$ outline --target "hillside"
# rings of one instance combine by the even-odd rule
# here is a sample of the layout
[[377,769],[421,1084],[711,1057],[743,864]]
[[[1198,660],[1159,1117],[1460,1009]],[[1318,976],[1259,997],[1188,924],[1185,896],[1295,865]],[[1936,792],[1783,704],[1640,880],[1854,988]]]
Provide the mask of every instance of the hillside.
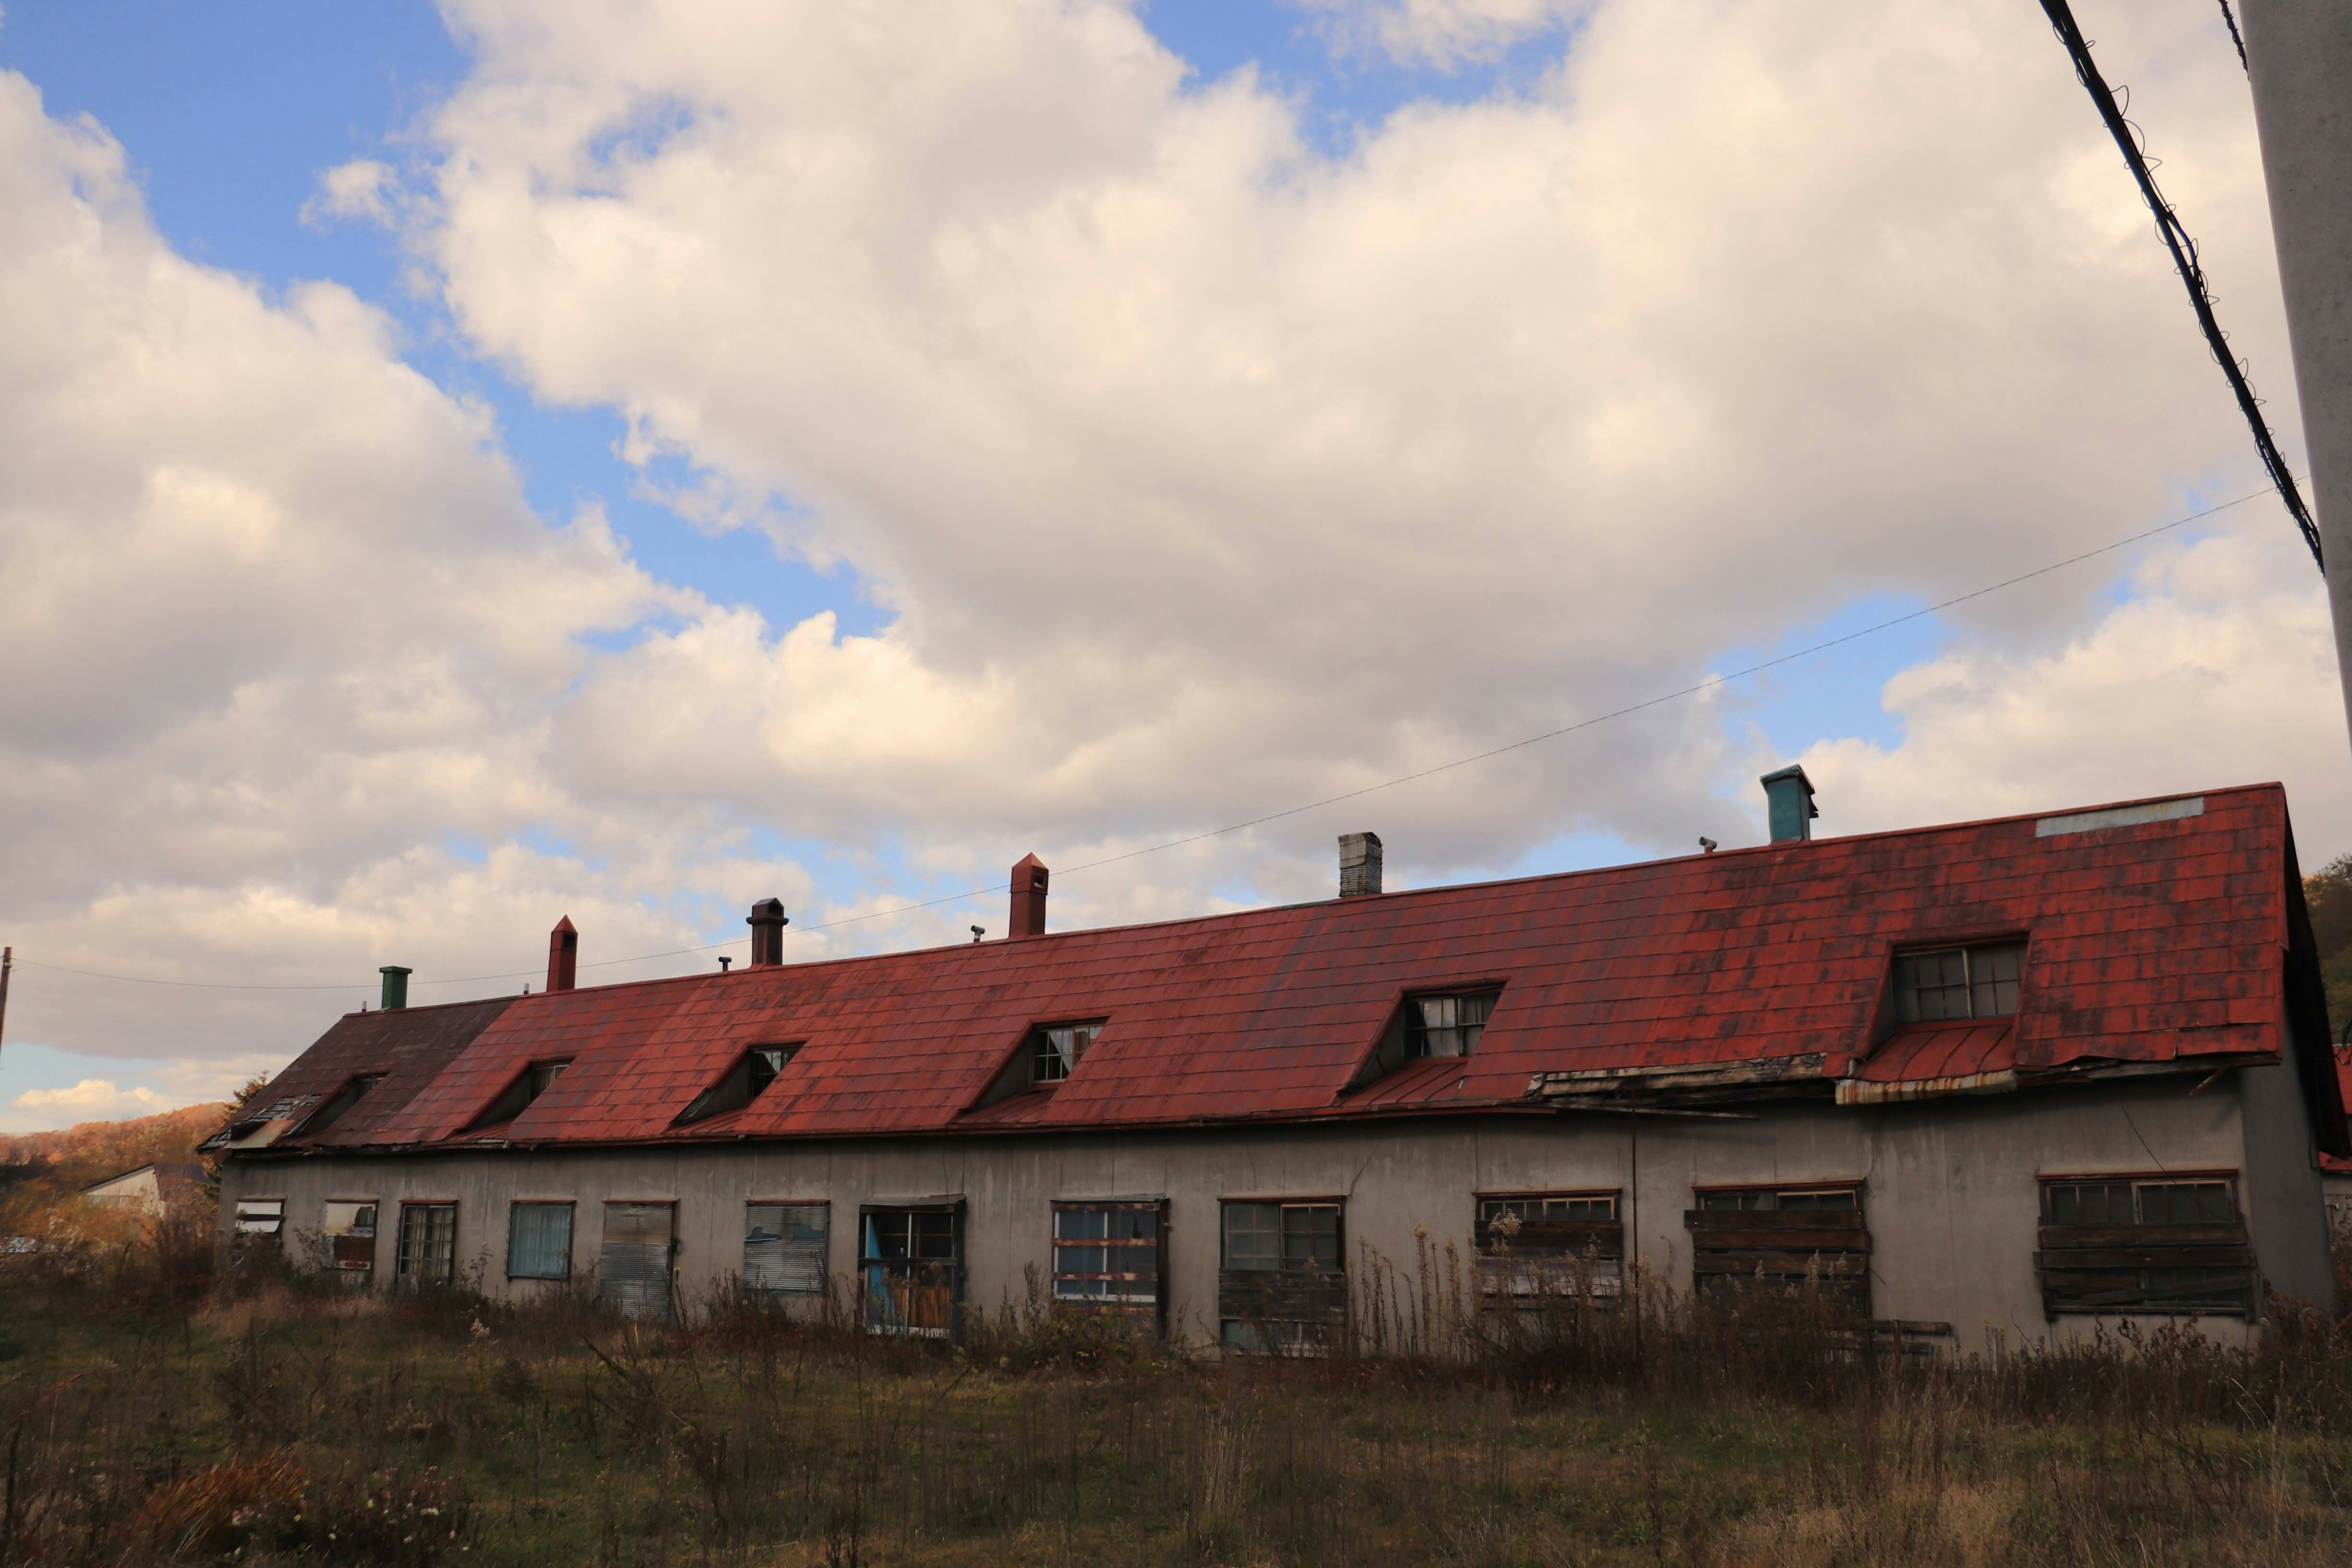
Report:
[[102,1178],[152,1162],[186,1162],[194,1159],[195,1144],[223,1124],[233,1107],[225,1103],[205,1103],[128,1121],[87,1122],[61,1131],[0,1138],[0,1222],[19,1229],[38,1211]]

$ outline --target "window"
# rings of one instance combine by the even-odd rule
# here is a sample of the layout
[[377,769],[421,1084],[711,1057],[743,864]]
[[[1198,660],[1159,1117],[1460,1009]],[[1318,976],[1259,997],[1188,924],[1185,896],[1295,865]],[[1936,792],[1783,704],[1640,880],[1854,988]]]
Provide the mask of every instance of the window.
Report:
[[1619,1194],[1613,1192],[1479,1197],[1475,1237],[1483,1296],[1490,1308],[1513,1300],[1520,1304],[1547,1294],[1617,1295],[1621,1286],[1623,1232],[1618,1211]]
[[776,1080],[800,1050],[799,1044],[754,1046],[739,1058],[718,1081],[694,1099],[675,1120],[680,1125],[704,1121],[741,1109],[761,1095]]
[[869,1207],[861,1214],[861,1265],[865,1321],[869,1331],[946,1337],[953,1329],[961,1280],[961,1215],[960,1205]]
[[1853,1318],[1869,1318],[1871,1241],[1857,1183],[1704,1190],[1696,1194],[1696,1206],[1684,1216],[1694,1244],[1694,1284],[1703,1294],[1769,1286],[1817,1290]]
[[506,1270],[508,1279],[565,1280],[571,1277],[574,1205],[569,1202],[518,1202],[509,1206],[509,1242]]
[[2036,1258],[2047,1313],[2252,1314],[2254,1285],[2253,1261],[2242,1216],[2235,1206],[2233,1180],[2227,1178],[2125,1177],[2051,1179],[2042,1184],[2042,1223]]
[[550,1089],[571,1064],[570,1058],[532,1061],[475,1121],[467,1131],[509,1122]]
[[1055,1203],[1052,1216],[1052,1289],[1055,1300],[1158,1316],[1160,1308],[1161,1246],[1164,1230],[1164,1205],[1160,1201]]
[[280,1237],[283,1228],[284,1203],[283,1199],[242,1199],[236,1205],[235,1230],[239,1238]]
[[1449,1058],[1467,1056],[1475,1050],[1500,993],[1489,992],[1425,995],[1407,998],[1407,1056],[1413,1058]]
[[626,1317],[657,1320],[669,1315],[671,1298],[675,1205],[668,1202],[606,1202],[598,1273],[601,1289]]
[[330,1200],[324,1205],[321,1227],[323,1266],[334,1271],[372,1272],[374,1258],[378,1204],[372,1200]]
[[408,1285],[418,1288],[447,1285],[454,1279],[457,1211],[456,1204],[405,1204],[402,1206],[396,1260],[396,1277]]
[[746,1289],[782,1294],[818,1295],[824,1291],[828,1276],[829,1205],[818,1202],[793,1204],[750,1204],[746,1209],[746,1227],[741,1277]]
[[1898,1017],[1903,1024],[2011,1016],[2017,1010],[2025,943],[2012,941],[1900,953],[1895,957],[1895,986]]
[[1345,1329],[1348,1304],[1347,1283],[1342,1265],[1340,1205],[1333,1200],[1226,1202],[1223,1206],[1219,1310],[1222,1342],[1231,1349],[1308,1354],[1333,1347]]
[[1102,1021],[1040,1026],[1031,1034],[1032,1085],[1038,1086],[1056,1084],[1070,1078],[1082,1056],[1102,1030]]

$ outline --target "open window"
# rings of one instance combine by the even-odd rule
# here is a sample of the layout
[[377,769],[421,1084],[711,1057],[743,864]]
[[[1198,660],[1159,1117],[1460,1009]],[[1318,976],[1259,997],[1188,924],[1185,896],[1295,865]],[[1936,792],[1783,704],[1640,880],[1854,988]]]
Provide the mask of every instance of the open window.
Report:
[[1621,1290],[1624,1237],[1617,1190],[1590,1192],[1479,1195],[1475,1243],[1483,1305],[1490,1309],[1536,1310],[1550,1298],[1616,1298]]
[[329,1200],[324,1204],[321,1226],[321,1264],[330,1270],[360,1273],[372,1272],[375,1256],[378,1205],[374,1199],[360,1200]]
[[1996,942],[1898,952],[1895,956],[1893,979],[1895,1022],[1901,1024],[1982,1020],[2012,1016],[2018,1009],[2026,944],[2022,939],[2012,938]]
[[2041,1183],[2042,1221],[2035,1260],[2048,1317],[2073,1314],[2253,1315],[2256,1273],[2244,1218],[2236,1202],[2234,1175],[2047,1177]]
[[523,1201],[509,1205],[509,1237],[506,1271],[509,1279],[567,1280],[571,1277],[575,1205],[565,1201]]
[[552,1086],[571,1063],[570,1058],[534,1061],[529,1064],[469,1126],[467,1131],[499,1125],[512,1121]]
[[1814,1289],[1823,1292],[1858,1320],[1869,1318],[1871,1239],[1863,1210],[1863,1192],[1857,1181],[1800,1185],[1704,1188],[1694,1193],[1697,1206],[1685,1215],[1694,1248],[1694,1281],[1699,1292],[1717,1292],[1752,1288]]
[[785,1295],[823,1295],[828,1278],[829,1205],[823,1201],[805,1203],[752,1203],[746,1205],[746,1226],[741,1278],[746,1289]]
[[1159,1323],[1165,1319],[1164,1271],[1165,1201],[1155,1199],[1108,1201],[1056,1201],[1052,1206],[1052,1291],[1055,1301],[1110,1310]]
[[961,1199],[932,1203],[866,1206],[860,1213],[860,1260],[864,1321],[868,1331],[947,1338],[954,1330],[963,1276],[963,1217]]
[[1230,1349],[1267,1353],[1319,1354],[1339,1347],[1348,1323],[1349,1293],[1342,1247],[1342,1205],[1338,1199],[1226,1201],[1223,1204],[1218,1304],[1221,1342]]
[[385,1073],[354,1075],[344,1086],[313,1110],[295,1130],[298,1136],[313,1137],[325,1132],[385,1078]]
[[745,1051],[716,1083],[704,1090],[675,1119],[674,1125],[686,1125],[720,1116],[740,1109],[760,1097],[783,1073],[801,1048],[799,1043],[758,1045]]

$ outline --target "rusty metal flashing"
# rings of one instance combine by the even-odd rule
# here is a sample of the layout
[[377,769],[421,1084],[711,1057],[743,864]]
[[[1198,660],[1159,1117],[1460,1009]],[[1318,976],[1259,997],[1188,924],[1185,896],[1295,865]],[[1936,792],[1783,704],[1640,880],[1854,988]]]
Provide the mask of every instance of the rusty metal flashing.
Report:
[[1841,1106],[1894,1103],[1947,1097],[2015,1093],[2019,1087],[2018,1074],[2012,1068],[1951,1077],[1882,1082],[1848,1079],[1836,1081],[1834,1102]]
[[1739,1091],[1744,1099],[1760,1090],[1817,1095],[1822,1090],[1825,1052],[1814,1052],[1733,1062],[1644,1065],[1618,1068],[1540,1072],[1530,1076],[1526,1096],[1557,1104],[1590,1102],[1603,1106],[1621,1105],[1632,1100],[1670,1097],[1682,1100],[1715,1098],[1727,1091]]

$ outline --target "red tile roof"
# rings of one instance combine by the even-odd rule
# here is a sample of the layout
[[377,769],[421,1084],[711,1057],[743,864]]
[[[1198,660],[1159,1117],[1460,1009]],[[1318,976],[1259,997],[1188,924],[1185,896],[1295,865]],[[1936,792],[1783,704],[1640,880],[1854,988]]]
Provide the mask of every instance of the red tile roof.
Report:
[[[1803,1060],[1809,1082],[1850,1074],[1889,1082],[2014,1068],[2022,1079],[2097,1065],[2277,1059],[2288,1040],[2285,972],[2294,868],[2284,791],[2268,784],[2208,794],[2200,815],[2038,837],[2033,816],[1786,844],[1576,873],[1416,890],[1173,921],[560,992],[476,1005],[498,1009],[458,1050],[423,1050],[404,1089],[353,1110],[327,1141],[415,1146],[460,1139],[531,1062],[572,1065],[498,1136],[519,1143],[862,1135],[1528,1109],[1534,1074]],[[2020,1013],[1999,1026],[1884,1032],[1880,1003],[1898,945],[2027,935]],[[1425,989],[1500,985],[1501,996],[1474,1055],[1423,1062],[1349,1091],[1405,994]],[[1107,1024],[1074,1075],[1055,1089],[979,1104],[1035,1023],[1098,1017]],[[774,1086],[744,1109],[681,1129],[674,1119],[752,1045],[801,1047]],[[359,1069],[345,1018],[279,1080],[330,1086]],[[2341,1147],[2341,1102],[2321,1107],[2322,1145]]]

